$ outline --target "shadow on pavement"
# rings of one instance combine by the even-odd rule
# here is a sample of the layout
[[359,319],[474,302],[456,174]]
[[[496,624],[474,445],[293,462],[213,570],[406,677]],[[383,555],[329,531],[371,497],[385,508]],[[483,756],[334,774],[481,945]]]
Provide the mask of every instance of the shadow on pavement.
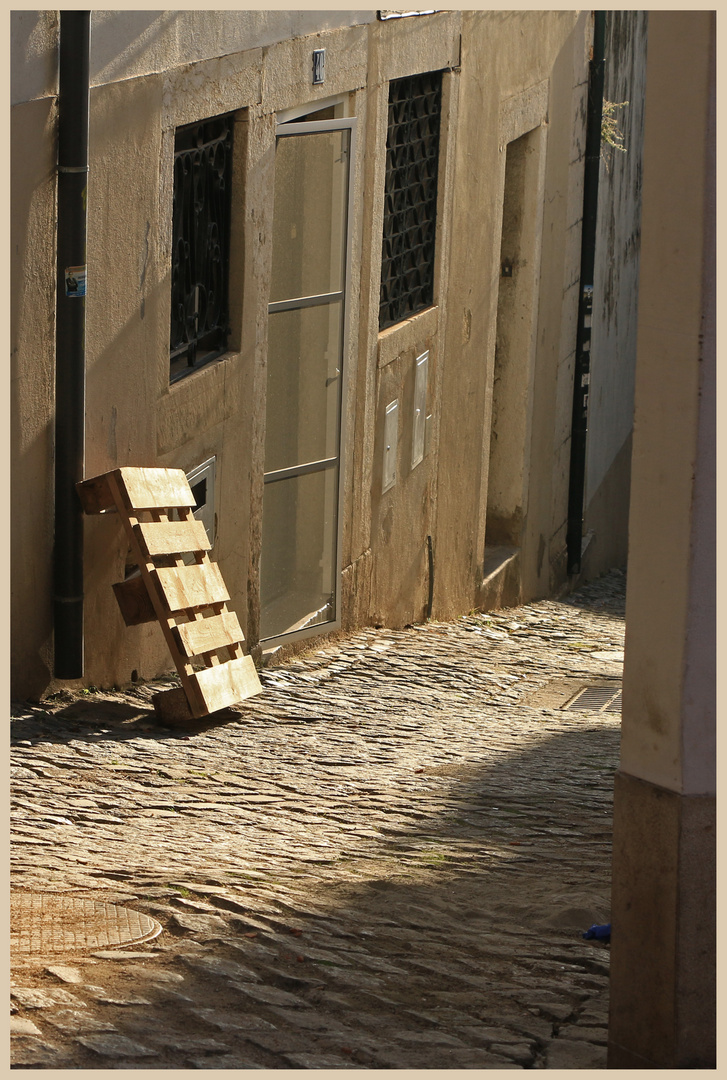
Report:
[[54,744],[66,744],[70,741],[117,742],[141,738],[162,742],[168,739],[190,737],[240,720],[240,713],[232,709],[225,709],[201,719],[173,725],[160,722],[154,709],[103,698],[95,695],[90,695],[58,710],[47,711],[40,707],[30,707],[22,720],[13,720],[14,736],[32,740],[40,738]]

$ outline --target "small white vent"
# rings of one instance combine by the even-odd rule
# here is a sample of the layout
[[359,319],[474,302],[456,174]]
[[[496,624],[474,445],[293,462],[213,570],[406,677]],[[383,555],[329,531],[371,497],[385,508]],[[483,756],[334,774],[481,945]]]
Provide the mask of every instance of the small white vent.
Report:
[[204,524],[210,544],[214,546],[215,538],[215,485],[216,457],[213,456],[186,474],[195,499],[194,517]]

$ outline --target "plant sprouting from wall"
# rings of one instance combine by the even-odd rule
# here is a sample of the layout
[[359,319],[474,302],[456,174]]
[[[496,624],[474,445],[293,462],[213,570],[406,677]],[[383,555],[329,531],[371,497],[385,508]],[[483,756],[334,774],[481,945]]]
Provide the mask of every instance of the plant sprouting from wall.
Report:
[[629,101],[618,103],[604,99],[602,109],[601,138],[601,156],[608,170],[613,150],[626,153],[624,142],[625,137],[619,126],[620,118],[617,111],[629,105]]

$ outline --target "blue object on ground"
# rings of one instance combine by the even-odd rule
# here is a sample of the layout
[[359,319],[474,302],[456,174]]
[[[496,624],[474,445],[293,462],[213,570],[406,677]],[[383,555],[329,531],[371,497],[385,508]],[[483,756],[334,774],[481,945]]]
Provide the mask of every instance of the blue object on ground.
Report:
[[585,940],[594,939],[606,942],[610,942],[611,932],[611,924],[598,925],[594,924],[582,935]]

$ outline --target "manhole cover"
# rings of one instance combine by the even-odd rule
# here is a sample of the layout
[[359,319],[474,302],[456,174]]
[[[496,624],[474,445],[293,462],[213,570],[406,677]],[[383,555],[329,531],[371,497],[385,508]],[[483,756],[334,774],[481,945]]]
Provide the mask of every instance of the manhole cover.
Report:
[[80,897],[46,893],[11,892],[11,954],[18,955],[90,950],[142,942],[155,938],[163,928],[156,920],[144,914],[127,908]]

